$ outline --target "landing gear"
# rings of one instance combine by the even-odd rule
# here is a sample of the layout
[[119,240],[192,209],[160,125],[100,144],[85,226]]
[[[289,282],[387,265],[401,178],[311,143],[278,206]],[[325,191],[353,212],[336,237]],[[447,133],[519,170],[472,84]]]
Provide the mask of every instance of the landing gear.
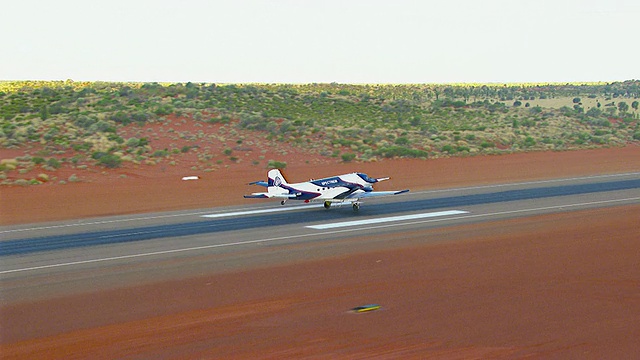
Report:
[[329,209],[331,206],[331,202],[329,201],[325,201],[324,203],[324,207],[325,209]]
[[356,212],[358,211],[360,207],[360,203],[358,202],[354,202],[352,206],[353,207],[353,211]]
[[287,200],[283,200],[279,203],[281,203],[281,205],[285,205],[286,201]]

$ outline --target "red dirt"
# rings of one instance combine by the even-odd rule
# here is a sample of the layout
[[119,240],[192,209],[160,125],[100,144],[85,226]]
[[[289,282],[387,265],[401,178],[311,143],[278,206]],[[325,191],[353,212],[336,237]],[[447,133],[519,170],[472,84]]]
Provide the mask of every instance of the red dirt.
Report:
[[[640,358],[640,278],[639,205],[557,214],[391,235],[388,244],[401,239],[404,245],[368,251],[358,250],[340,256],[227,273],[211,273],[152,284],[141,284],[0,307],[2,323],[1,358],[223,358],[228,359],[279,358],[429,358],[456,359],[479,358]],[[6,224],[132,212],[226,205],[242,203],[241,195],[253,189],[238,184],[264,177],[264,167],[249,166],[211,172],[198,181],[179,181],[179,173],[149,174],[113,181],[47,186],[2,188],[2,222]],[[640,146],[612,149],[431,160],[401,160],[376,163],[319,165],[291,162],[287,169],[293,181],[358,170],[374,176],[392,175],[385,188],[409,188],[413,190],[633,171],[640,171]],[[373,302],[382,304],[382,310],[361,314],[348,313],[348,308]]]

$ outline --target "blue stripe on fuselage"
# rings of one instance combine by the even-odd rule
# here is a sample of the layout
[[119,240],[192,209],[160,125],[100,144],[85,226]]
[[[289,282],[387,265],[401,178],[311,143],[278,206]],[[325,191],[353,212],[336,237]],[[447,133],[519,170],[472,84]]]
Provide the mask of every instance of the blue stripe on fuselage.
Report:
[[344,187],[349,189],[360,188],[361,185],[350,182],[346,182],[339,177],[331,177],[327,178],[316,180],[311,181],[311,183],[319,187],[328,188],[340,187]]
[[280,187],[285,189],[289,191],[289,194],[298,194],[295,199],[298,200],[309,200],[317,197],[320,196],[320,193],[304,191],[296,189],[290,186],[286,185],[280,185]]

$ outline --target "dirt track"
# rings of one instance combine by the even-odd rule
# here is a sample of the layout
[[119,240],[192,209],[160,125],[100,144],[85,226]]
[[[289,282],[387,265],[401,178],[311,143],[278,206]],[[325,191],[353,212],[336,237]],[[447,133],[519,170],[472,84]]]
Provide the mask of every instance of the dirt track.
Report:
[[[2,346],[0,352],[4,358],[420,358],[596,358],[640,358],[640,257],[639,205],[549,215],[395,235],[414,240],[413,247],[347,254],[339,257],[222,274],[205,274],[176,281],[114,289],[104,289],[88,294],[70,294],[66,297],[2,307]],[[357,169],[377,175],[397,174],[390,187],[434,186],[440,187],[640,170],[640,148],[632,148],[566,153],[526,154],[496,157],[439,160],[421,163],[402,161],[360,165]],[[103,195],[106,209],[112,204],[134,204],[171,184],[144,184],[149,193],[129,192],[137,200],[108,198],[100,191],[82,194],[96,199]],[[198,207],[205,201],[192,187],[184,191],[179,206]],[[368,303],[380,303],[382,310],[364,314],[349,313],[348,308]],[[320,170],[302,166],[295,176],[301,180]],[[419,245],[422,238],[449,240],[444,243]],[[243,178],[254,175],[255,169],[235,173]],[[4,222],[24,222],[17,214]],[[82,215],[99,215],[84,208]],[[65,216],[79,216],[76,208]],[[234,178],[229,173],[222,187]],[[43,207],[56,205],[41,201]]]

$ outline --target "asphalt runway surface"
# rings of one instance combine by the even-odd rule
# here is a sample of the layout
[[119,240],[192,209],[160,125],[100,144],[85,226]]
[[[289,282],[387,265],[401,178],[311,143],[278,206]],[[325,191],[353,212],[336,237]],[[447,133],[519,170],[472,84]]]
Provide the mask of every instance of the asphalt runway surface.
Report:
[[205,271],[223,271],[339,253],[352,237],[371,239],[356,246],[379,247],[389,246],[376,239],[376,235],[558,212],[640,203],[640,172],[586,177],[414,192],[364,202],[359,212],[353,212],[350,205],[334,206],[329,210],[322,209],[322,204],[302,204],[292,201],[281,207],[277,201],[262,201],[248,200],[246,206],[80,220],[57,223],[0,227],[0,285],[2,302],[6,303],[65,293],[69,291],[88,291],[96,288],[179,277],[187,273],[199,274]]

